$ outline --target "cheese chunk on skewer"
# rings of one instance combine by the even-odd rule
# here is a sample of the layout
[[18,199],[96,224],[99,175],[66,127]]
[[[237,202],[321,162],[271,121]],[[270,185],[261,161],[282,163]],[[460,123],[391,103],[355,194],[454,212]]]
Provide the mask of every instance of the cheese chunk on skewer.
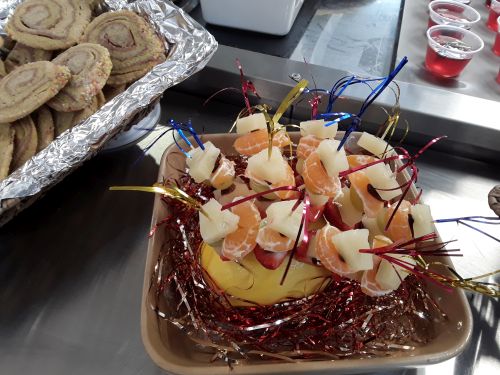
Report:
[[236,122],[236,132],[239,134],[246,134],[251,132],[255,130],[263,129],[267,129],[265,117],[263,113],[255,113],[245,117],[239,118]]
[[303,203],[300,203],[294,211],[291,210],[298,201],[295,200],[291,201],[282,201],[271,204],[266,210],[268,226],[272,229],[282,234],[291,239],[295,240],[299,230],[303,212]]
[[220,150],[212,144],[213,143],[209,141],[204,143],[205,150],[203,150],[199,147],[194,149],[189,152],[190,158],[186,158],[186,164],[189,168],[189,175],[194,179],[196,183],[200,183],[206,180],[210,179],[213,170],[218,157],[220,153]]
[[308,121],[304,121],[300,123],[300,131],[302,136],[313,135],[321,139],[334,139],[338,129],[338,124],[333,124],[328,126],[324,126],[327,122],[323,120],[312,120]]
[[333,177],[337,177],[340,172],[349,169],[349,165],[347,159],[344,148],[342,148],[338,151],[336,151],[341,141],[326,139],[321,142],[316,151],[318,153],[322,163],[329,176]]
[[202,207],[206,215],[199,211],[200,233],[205,243],[213,244],[221,240],[230,233],[235,232],[238,228],[239,216],[235,215],[229,210],[222,211],[222,205],[213,198],[206,202]]
[[392,147],[388,143],[382,139],[375,136],[369,133],[363,132],[358,140],[357,145],[368,151],[374,155],[380,158],[384,157],[386,155],[390,155],[394,152]]
[[359,249],[369,249],[370,247],[368,240],[369,233],[368,229],[358,229],[356,230],[352,230],[341,232],[333,236],[333,242],[337,250],[344,260],[349,266],[353,273],[354,272],[365,270],[369,270],[373,268],[373,255],[368,253],[360,253]]

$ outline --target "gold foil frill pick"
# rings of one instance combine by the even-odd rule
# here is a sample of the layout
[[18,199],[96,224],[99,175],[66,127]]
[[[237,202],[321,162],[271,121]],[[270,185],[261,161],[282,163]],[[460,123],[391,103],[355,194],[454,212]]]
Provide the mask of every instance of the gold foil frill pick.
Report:
[[439,282],[445,285],[448,285],[454,288],[458,288],[485,295],[498,298],[500,297],[500,284],[480,281],[477,280],[483,279],[500,274],[500,269],[481,275],[467,278],[463,278],[451,267],[439,262],[432,262],[427,265],[440,265],[448,269],[455,277],[447,277],[432,273],[432,277]]
[[290,105],[298,99],[302,93],[307,87],[309,83],[307,80],[303,79],[303,80],[299,81],[295,87],[290,90],[290,91],[283,100],[276,111],[272,118],[272,123],[276,125]]
[[202,205],[199,201],[189,195],[175,184],[171,184],[170,186],[166,186],[160,183],[156,183],[152,186],[113,186],[108,189],[114,191],[136,191],[154,193],[161,194],[165,196],[176,200],[190,207],[199,211],[208,218],[208,214],[203,210]]
[[307,87],[309,83],[307,80],[303,79],[296,84],[289,92],[278,107],[275,113],[272,118],[268,115],[267,110],[263,111],[265,116],[268,130],[269,143],[268,148],[268,157],[271,157],[273,142],[274,135],[281,130],[281,126],[276,126],[281,118],[285,112],[300,96]]

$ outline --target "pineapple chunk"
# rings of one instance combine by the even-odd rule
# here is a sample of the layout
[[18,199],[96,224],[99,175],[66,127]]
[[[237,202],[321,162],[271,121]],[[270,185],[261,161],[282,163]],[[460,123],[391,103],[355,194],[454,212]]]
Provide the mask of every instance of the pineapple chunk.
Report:
[[[384,259],[380,263],[375,279],[381,288],[387,290],[395,290],[399,288],[401,281],[405,279],[408,275],[409,271],[402,267],[398,265],[392,263]],[[410,267],[416,264],[415,260],[411,257],[406,255],[394,254],[390,254],[391,258],[392,257],[411,264],[406,264]]]
[[203,150],[199,147],[192,150],[188,154],[192,157],[186,159],[186,163],[189,168],[189,175],[194,179],[196,183],[200,183],[210,178],[215,166],[215,164],[220,153],[220,150],[212,144],[213,143],[209,141],[204,143],[205,150]]
[[353,205],[350,194],[351,194],[351,190],[345,186],[342,190],[343,194],[335,200],[339,203],[338,207],[343,222],[351,227],[360,222],[363,216],[363,212],[359,210]]
[[368,229],[359,229],[355,230],[352,230],[341,232],[333,236],[333,242],[337,250],[353,272],[365,270],[369,270],[373,268],[373,255],[368,253],[360,253],[359,249],[369,249],[368,237],[369,233]]
[[239,118],[236,122],[236,130],[238,134],[244,134],[249,133],[255,130],[263,129],[267,129],[266,119],[263,113],[255,113],[245,117]]
[[297,236],[302,218],[303,212],[303,203],[300,203],[294,211],[292,211],[293,206],[298,202],[294,200],[292,201],[282,201],[271,204],[266,210],[268,226],[272,229],[291,239],[295,240]]
[[280,149],[274,146],[273,145],[270,159],[268,156],[268,150],[267,148],[252,156],[248,159],[247,170],[250,174],[270,183],[276,183],[286,179],[287,169],[287,163],[283,158]]
[[371,166],[365,169],[365,173],[370,182],[372,186],[378,189],[396,189],[394,190],[377,190],[377,192],[383,200],[388,201],[401,195],[402,191],[392,171],[389,166],[383,163],[379,163]]
[[334,140],[326,139],[321,142],[317,149],[317,152],[329,176],[333,177],[337,177],[340,172],[349,169],[349,165],[347,159],[344,148],[339,151],[336,150],[341,142]]
[[301,136],[313,135],[321,139],[333,139],[337,132],[338,128],[338,124],[333,124],[328,127],[324,126],[327,122],[323,120],[312,120],[308,121],[304,121],[300,123],[300,128]]
[[410,213],[414,221],[413,226],[414,237],[416,238],[435,232],[432,215],[429,206],[424,204],[417,204],[410,207]]
[[230,233],[236,231],[238,227],[239,217],[231,212],[230,210],[221,211],[222,205],[213,198],[212,198],[202,206],[203,210],[209,217],[205,216],[202,212],[199,212],[200,233],[204,241],[209,244],[213,244],[221,240]]
[[394,153],[393,149],[386,141],[371,134],[364,131],[358,140],[357,145],[370,152],[374,155],[381,158],[385,155],[391,155]]

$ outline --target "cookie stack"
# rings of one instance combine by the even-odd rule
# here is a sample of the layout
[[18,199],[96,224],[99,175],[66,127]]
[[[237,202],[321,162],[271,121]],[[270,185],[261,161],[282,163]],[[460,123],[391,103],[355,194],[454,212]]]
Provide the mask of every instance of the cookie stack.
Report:
[[4,61],[0,60],[0,181],[49,144],[53,139],[93,114],[107,101],[122,92],[133,82],[143,76],[167,57],[164,45],[151,26],[143,18],[132,12],[126,10],[104,13],[92,19],[92,0],[26,0],[17,7],[8,21],[5,30],[14,43]]

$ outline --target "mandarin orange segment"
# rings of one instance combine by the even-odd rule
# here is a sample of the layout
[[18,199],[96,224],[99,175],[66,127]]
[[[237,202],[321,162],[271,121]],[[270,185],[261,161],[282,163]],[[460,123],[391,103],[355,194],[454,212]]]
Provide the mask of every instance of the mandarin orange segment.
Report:
[[349,163],[349,168],[353,168],[377,161],[378,159],[372,156],[366,155],[359,155],[353,154],[355,155],[347,155],[348,165]]
[[233,260],[239,260],[243,258],[255,248],[256,244],[256,240],[258,232],[258,225],[249,228],[239,227],[236,231],[231,233],[226,236],[223,242],[222,249],[222,255],[227,258]]
[[[410,240],[413,238],[409,222],[409,216],[411,205],[412,204],[404,199],[392,220],[389,227],[385,232],[390,239],[395,242],[397,241],[401,241],[405,242]],[[393,212],[396,206],[387,209],[385,213],[385,219],[383,223],[384,228]]]
[[261,220],[261,216],[259,211],[256,205],[251,201],[247,201],[232,207],[231,210],[232,212],[240,217],[238,224],[239,227],[245,228],[249,228],[259,224]]
[[313,135],[306,135],[308,136],[301,137],[298,145],[296,151],[296,155],[298,159],[306,159],[311,153],[317,149],[322,140],[317,137]]
[[362,171],[358,171],[348,175],[349,180],[357,195],[361,199],[363,206],[363,210],[367,216],[371,218],[376,217],[379,212],[383,209],[384,202],[376,198],[369,192],[368,187],[370,182],[366,174]]
[[[295,186],[295,178],[294,173],[292,168],[287,163],[286,167],[287,171],[286,170],[287,177],[285,180],[275,183],[271,184],[271,188],[274,188],[286,186]],[[299,193],[291,190],[283,190],[281,191],[276,191],[275,193],[279,198],[283,200],[285,199],[289,199],[297,195]]]
[[[241,136],[237,138],[233,145],[237,152],[243,155],[250,156],[256,154],[261,151],[268,147],[269,141],[267,129],[259,129],[261,130],[254,131]],[[274,135],[273,140],[273,146],[281,148],[289,145],[291,141],[287,135],[284,131],[279,131]]]
[[213,187],[217,189],[223,190],[227,188],[233,184],[235,173],[234,164],[235,163],[222,156],[218,167],[212,175],[210,180]]
[[304,182],[308,191],[314,194],[327,196],[330,197],[337,197],[341,192],[341,185],[339,177],[333,177],[328,175],[323,165],[317,152],[312,152],[305,160],[302,177],[303,175]]
[[270,228],[266,226],[260,229],[257,236],[257,242],[261,248],[268,251],[279,252],[288,251],[293,248],[294,240],[293,240]]
[[352,275],[352,271],[346,262],[342,259],[333,242],[333,236],[341,232],[339,230],[332,226],[327,225],[320,230],[317,234],[317,241],[316,254],[322,265],[330,271],[340,276],[345,277]]

